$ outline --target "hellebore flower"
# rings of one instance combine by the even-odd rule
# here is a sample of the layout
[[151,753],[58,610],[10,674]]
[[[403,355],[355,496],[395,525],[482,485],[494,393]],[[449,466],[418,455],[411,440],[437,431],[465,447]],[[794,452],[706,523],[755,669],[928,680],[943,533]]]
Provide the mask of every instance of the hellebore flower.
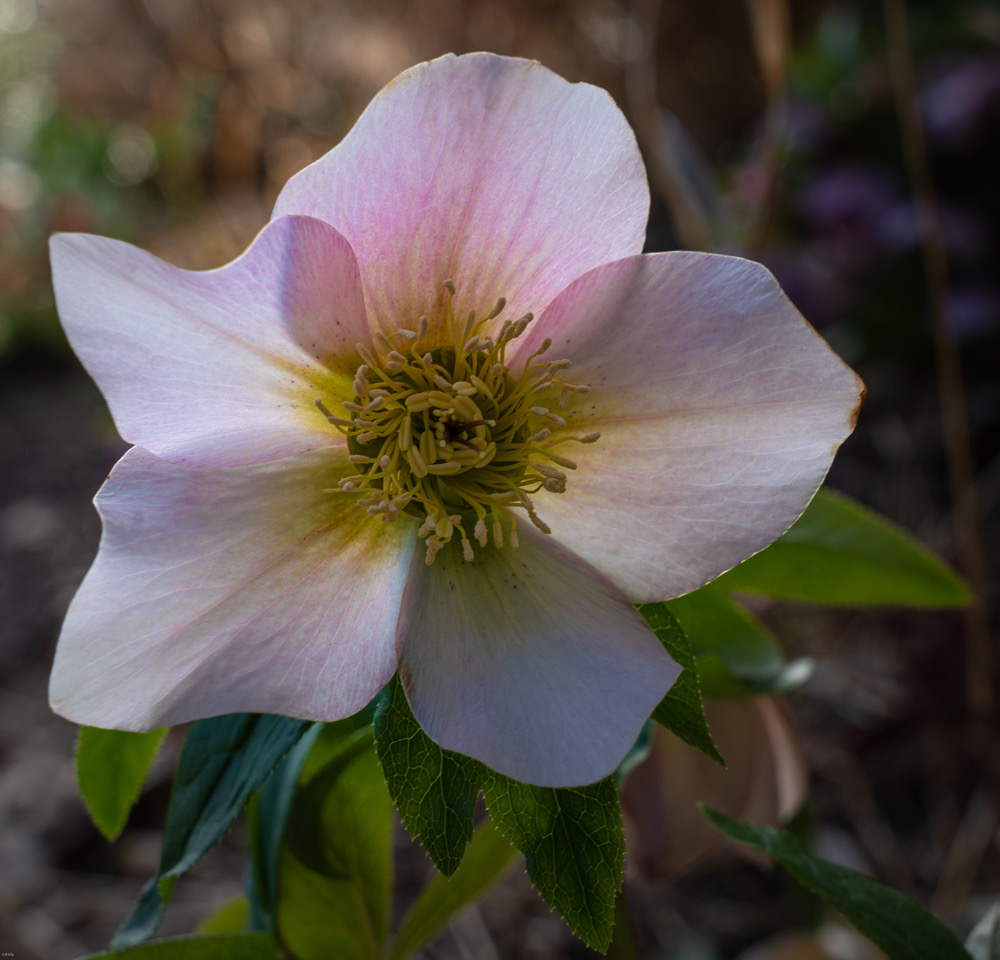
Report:
[[795,311],[765,269],[740,259],[685,253],[641,256],[649,193],[633,134],[606,92],[562,79],[535,63],[477,54],[444,58],[408,70],[378,95],[342,143],[285,185],[271,220],[240,259],[211,272],[180,271],[127,244],[81,234],[54,237],[52,255],[57,304],[71,344],[101,388],[123,437],[133,444],[96,497],[105,528],[100,552],[67,615],[52,674],[53,709],[83,724],[138,730],[236,710],[331,720],[357,712],[398,670],[415,715],[432,739],[523,781],[555,786],[590,783],[613,770],[679,671],[630,604],[691,591],[772,541],[796,519],[819,485],[859,405],[860,383]]

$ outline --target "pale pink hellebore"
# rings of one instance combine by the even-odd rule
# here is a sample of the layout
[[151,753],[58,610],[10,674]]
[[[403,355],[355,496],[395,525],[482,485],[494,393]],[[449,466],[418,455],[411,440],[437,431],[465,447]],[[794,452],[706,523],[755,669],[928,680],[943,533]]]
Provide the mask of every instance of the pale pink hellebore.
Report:
[[686,253],[641,256],[649,195],[632,131],[605,91],[567,82],[535,63],[477,54],[421,64],[398,77],[377,96],[342,143],[285,185],[271,221],[239,259],[213,272],[184,272],[122,242],[65,234],[51,242],[56,297],[68,339],[103,391],[123,438],[133,443],[96,498],[105,527],[100,552],[67,614],[50,682],[53,709],[79,723],[138,731],[238,710],[331,720],[359,711],[398,669],[414,713],[432,739],[523,781],[556,786],[593,782],[613,770],[679,671],[630,604],[689,592],[768,544],[793,522],[815,492],[857,412],[860,382],[801,319],[765,268],[741,259]]

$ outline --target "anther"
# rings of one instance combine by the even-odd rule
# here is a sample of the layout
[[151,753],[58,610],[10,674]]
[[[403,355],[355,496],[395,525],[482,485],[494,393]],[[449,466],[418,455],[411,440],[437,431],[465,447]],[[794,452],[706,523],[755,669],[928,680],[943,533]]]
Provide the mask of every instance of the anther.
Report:
[[404,402],[408,411],[415,412],[419,412],[430,408],[432,404],[430,393],[427,390],[422,392],[416,393],[409,395]]
[[530,465],[536,469],[540,473],[547,478],[560,479],[560,478],[565,481],[566,475],[552,467],[544,464],[540,464],[532,462]]
[[321,399],[314,400],[314,403],[317,408],[332,425],[349,427],[353,426],[353,421],[332,415]]
[[355,392],[359,397],[367,395],[370,386],[366,377],[369,367],[363,363],[358,369],[355,376],[353,384]]
[[476,389],[475,390],[487,397],[494,400],[494,395],[492,391],[483,380],[476,376],[474,375],[469,377],[469,384]]
[[418,529],[417,534],[418,538],[425,538],[434,528],[434,520],[428,515],[419,529]]
[[513,324],[511,339],[515,339],[521,335],[534,318],[533,313],[528,312]]
[[429,474],[428,466],[424,460],[419,450],[416,446],[410,445],[406,452],[406,457],[413,471],[420,480]]
[[362,359],[367,366],[375,369],[378,365],[370,352],[360,343],[356,343],[355,348]]
[[412,442],[412,420],[408,415],[404,417],[400,428],[398,442],[398,448],[402,451],[406,452],[411,448]]
[[471,310],[467,317],[462,339],[468,338],[475,326],[476,316],[475,310]]
[[453,280],[449,279],[444,281],[443,285],[448,291],[453,298],[456,294],[456,286]]
[[494,319],[502,313],[506,306],[506,298],[500,297],[492,311],[484,318],[488,321]]
[[550,452],[546,452],[546,455],[553,461],[567,469],[576,470],[578,465],[573,461]]

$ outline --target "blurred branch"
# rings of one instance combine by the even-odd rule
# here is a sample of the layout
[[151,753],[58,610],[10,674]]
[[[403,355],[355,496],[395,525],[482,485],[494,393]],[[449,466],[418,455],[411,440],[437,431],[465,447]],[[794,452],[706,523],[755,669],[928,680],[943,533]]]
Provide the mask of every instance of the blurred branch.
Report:
[[955,517],[956,546],[960,569],[969,582],[975,599],[965,613],[966,657],[966,689],[972,715],[988,721],[993,711],[992,669],[986,589],[986,574],[980,531],[969,424],[965,402],[961,359],[948,317],[948,263],[938,203],[931,175],[923,129],[918,109],[917,87],[905,0],[883,0],[889,62],[906,160],[914,190],[921,235],[924,267],[938,363],[938,380],[944,438]]
[[758,258],[763,245],[779,172],[787,118],[787,74],[791,43],[791,27],[788,0],[746,0],[755,50],[767,98],[760,149],[754,166],[759,185],[759,194],[747,227],[746,247],[749,257]]
[[709,244],[709,219],[697,199],[697,193],[687,177],[677,145],[677,138],[671,129],[672,115],[659,104],[656,80],[656,66],[660,0],[634,0],[632,10],[643,36],[643,49],[641,55],[629,64],[625,72],[626,90],[629,110],[645,160],[652,186],[667,205],[679,244],[683,249],[705,250]]

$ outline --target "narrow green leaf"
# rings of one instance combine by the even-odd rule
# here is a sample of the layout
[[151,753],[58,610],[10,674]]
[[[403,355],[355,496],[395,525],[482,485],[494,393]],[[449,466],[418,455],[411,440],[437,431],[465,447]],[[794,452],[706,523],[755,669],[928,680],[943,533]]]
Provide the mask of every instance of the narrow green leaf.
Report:
[[138,798],[154,758],[169,728],[164,727],[148,733],[138,733],[81,726],[76,746],[76,766],[78,785],[93,822],[109,842],[115,840],[124,827],[131,809]]
[[954,934],[939,920],[922,906],[902,894],[850,869],[827,862],[809,853],[793,835],[783,830],[755,825],[731,818],[703,804],[702,809],[711,822],[729,838],[754,847],[772,855],[801,883],[837,910],[862,933],[873,941],[894,960],[972,960]]
[[[277,921],[281,941],[297,960],[378,960],[387,937],[392,876],[391,852],[392,806],[374,750],[359,734],[328,723],[323,730],[305,766],[299,797],[305,796],[310,819],[314,816],[313,806],[318,803],[318,814],[311,842],[320,852],[317,861],[324,866],[322,872],[311,869],[294,854],[287,842],[283,851],[278,886]],[[296,823],[299,808],[297,799],[289,824]],[[345,763],[334,763],[339,758],[347,758]]]
[[665,603],[638,604],[637,609],[660,640],[674,661],[682,667],[682,672],[667,694],[653,712],[652,717],[664,727],[723,766],[725,762],[712,740],[704,713],[697,667],[688,639],[680,625]]
[[80,960],[101,960],[120,957],[129,960],[276,960],[279,949],[271,936],[260,933],[242,933],[238,934],[217,934],[205,936],[183,936],[91,955]]
[[715,581],[715,587],[816,603],[858,606],[950,607],[966,605],[971,599],[967,588],[957,574],[906,532],[870,510],[841,495],[822,489],[792,528],[769,547],[744,562]]
[[457,870],[473,831],[473,813],[483,769],[481,764],[463,755],[442,749],[423,732],[412,713],[398,677],[394,676],[387,688],[374,720],[376,750],[393,800],[404,824],[411,835],[418,838],[440,872],[448,877]]
[[189,730],[178,762],[165,829],[159,869],[142,890],[136,907],[111,944],[116,948],[135,945],[150,936],[158,925],[177,878],[188,870],[223,837],[235,817],[285,754],[304,734],[311,724],[307,721],[272,715],[234,714],[195,722]]
[[577,936],[590,946],[603,952],[612,938],[615,897],[623,881],[625,845],[618,794],[612,777],[590,786],[554,789],[522,784],[485,768],[483,790],[489,813],[501,833],[525,855],[528,876],[548,906],[558,911]]
[[442,932],[451,918],[468,904],[477,900],[511,868],[517,852],[497,829],[493,821],[485,821],[475,832],[467,848],[461,865],[450,878],[439,874],[431,879],[404,919],[389,956],[390,960],[404,960]]
[[320,723],[314,723],[281,761],[247,805],[247,827],[252,866],[248,880],[249,906],[248,929],[274,934],[277,897],[277,879],[286,826],[304,764],[324,726]]
[[199,924],[196,929],[197,934],[212,934],[248,932],[251,908],[248,898],[242,895],[225,902]]

